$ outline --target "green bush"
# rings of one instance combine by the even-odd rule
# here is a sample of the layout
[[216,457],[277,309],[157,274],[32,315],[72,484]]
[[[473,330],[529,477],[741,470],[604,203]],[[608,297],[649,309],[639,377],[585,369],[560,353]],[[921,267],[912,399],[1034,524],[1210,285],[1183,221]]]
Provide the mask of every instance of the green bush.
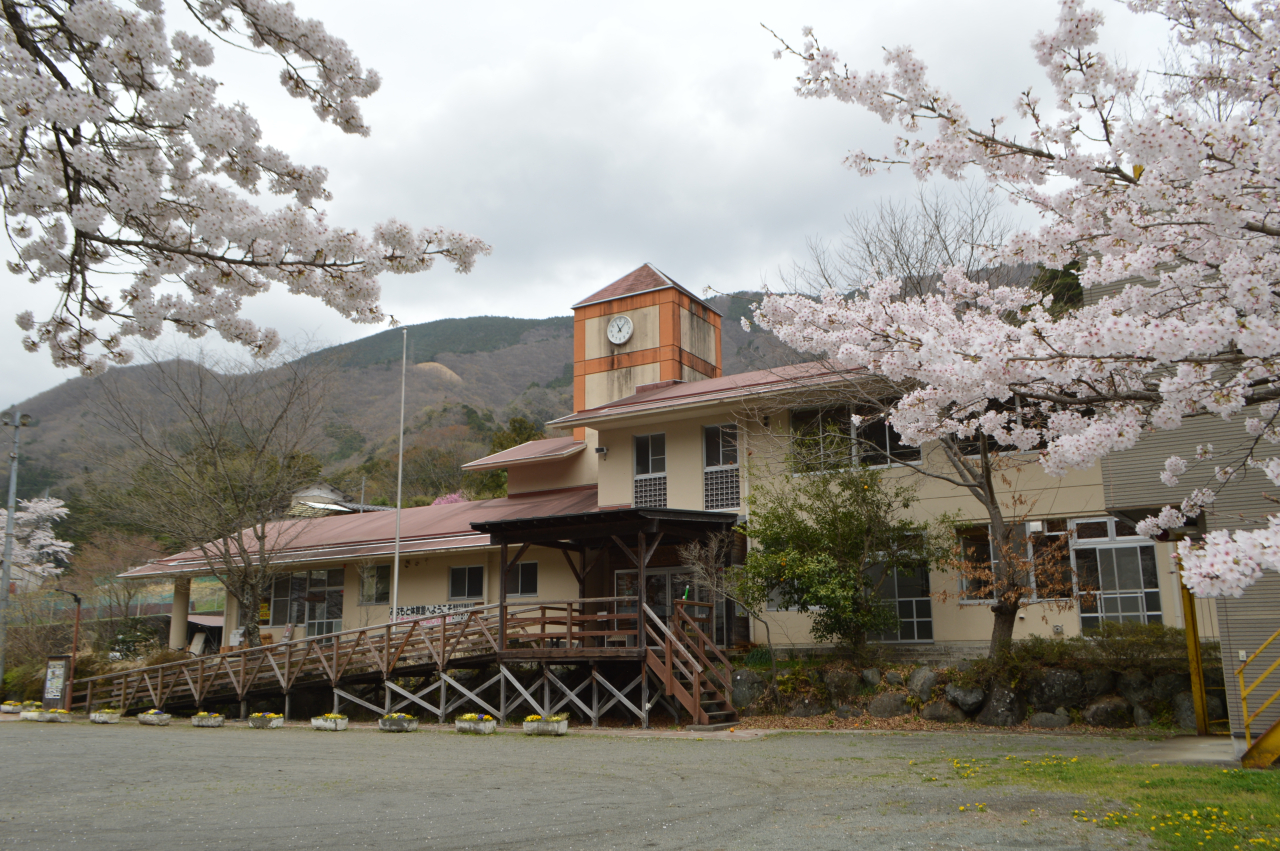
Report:
[[770,667],[772,660],[772,655],[769,647],[762,645],[753,648],[746,654],[743,660],[743,664],[748,667]]

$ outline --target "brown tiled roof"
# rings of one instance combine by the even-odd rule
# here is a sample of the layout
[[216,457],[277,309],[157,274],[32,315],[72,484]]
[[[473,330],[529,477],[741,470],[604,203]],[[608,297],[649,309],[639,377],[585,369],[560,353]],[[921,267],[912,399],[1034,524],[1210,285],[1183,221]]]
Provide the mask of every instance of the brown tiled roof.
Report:
[[[403,509],[401,524],[401,555],[409,557],[435,551],[481,547],[489,545],[489,535],[475,532],[470,524],[519,518],[591,512],[599,510],[596,487],[585,487],[530,496],[475,501]],[[393,510],[313,518],[295,518],[270,524],[268,535],[277,542],[276,563],[284,567],[321,561],[390,557],[394,548],[396,514]],[[123,574],[124,578],[143,579],[174,573],[208,573],[200,552],[192,550],[143,565]]]
[[535,463],[563,459],[585,449],[585,442],[575,440],[571,437],[559,437],[526,442],[518,446],[476,460],[461,466],[465,470],[478,470],[497,469],[524,464]]
[[592,295],[572,306],[575,308],[646,292],[669,288],[675,288],[706,308],[718,314],[717,310],[650,264],[646,263]]
[[847,381],[850,377],[848,371],[834,371],[822,363],[812,362],[684,383],[677,383],[637,393],[592,409],[583,410],[547,424],[559,427],[571,427],[638,414],[718,402]]

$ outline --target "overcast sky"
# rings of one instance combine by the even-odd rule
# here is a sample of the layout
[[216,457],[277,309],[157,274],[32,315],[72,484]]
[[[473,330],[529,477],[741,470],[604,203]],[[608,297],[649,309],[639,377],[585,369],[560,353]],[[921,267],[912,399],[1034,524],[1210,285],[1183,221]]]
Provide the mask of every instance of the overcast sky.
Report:
[[[383,76],[383,86],[363,107],[373,135],[353,138],[319,122],[304,102],[289,98],[278,85],[279,62],[220,46],[213,75],[223,82],[222,99],[245,102],[264,127],[266,140],[303,162],[330,170],[330,222],[365,229],[392,216],[417,226],[442,225],[475,233],[494,247],[470,275],[459,276],[443,265],[429,274],[382,278],[385,309],[404,323],[486,314],[531,317],[568,314],[570,304],[648,261],[694,291],[756,289],[806,254],[806,240],[838,238],[845,215],[892,196],[909,197],[916,185],[907,172],[861,179],[840,162],[850,148],[887,152],[893,130],[859,109],[829,101],[801,100],[791,91],[800,63],[770,57],[775,45],[761,21],[798,44],[800,27],[808,24],[854,68],[881,68],[881,48],[913,43],[935,80],[959,96],[975,118],[1011,114],[1015,95],[1028,84],[1048,92],[1029,46],[1036,30],[1052,27],[1057,5],[1045,0],[1006,2],[877,2],[561,3],[295,0],[299,13],[319,18]],[[9,275],[0,326],[0,402],[20,401],[73,376],[51,365],[46,353],[25,354],[12,315],[26,308],[47,316],[51,296]],[[342,343],[382,329],[349,323],[317,302],[280,291],[249,300],[247,314],[288,337]],[[1165,33],[1107,2],[1106,48],[1140,64],[1154,58]],[[171,30],[196,30],[179,3],[171,2]]]

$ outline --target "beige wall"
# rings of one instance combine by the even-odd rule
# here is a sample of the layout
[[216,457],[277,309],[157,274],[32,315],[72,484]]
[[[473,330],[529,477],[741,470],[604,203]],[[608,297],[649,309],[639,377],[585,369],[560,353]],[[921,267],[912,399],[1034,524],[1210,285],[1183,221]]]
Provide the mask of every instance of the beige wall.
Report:
[[[659,347],[660,343],[659,326],[660,307],[655,305],[627,311],[622,311],[586,320],[586,337],[585,342],[586,356],[587,360]],[[633,324],[633,335],[627,342],[621,345],[615,345],[608,340],[606,333],[608,323],[618,316],[628,316]]]
[[585,376],[585,404],[587,408],[598,407],[633,394],[637,386],[661,381],[660,363],[651,363],[611,370]]
[[564,459],[539,463],[508,467],[507,494],[517,494],[594,484],[597,480],[597,462],[596,458],[597,432],[592,429],[586,429],[586,448]]
[[684,308],[679,308],[680,318],[681,334],[680,338],[681,348],[709,363],[716,365],[716,329],[712,324],[701,318],[694,315]]

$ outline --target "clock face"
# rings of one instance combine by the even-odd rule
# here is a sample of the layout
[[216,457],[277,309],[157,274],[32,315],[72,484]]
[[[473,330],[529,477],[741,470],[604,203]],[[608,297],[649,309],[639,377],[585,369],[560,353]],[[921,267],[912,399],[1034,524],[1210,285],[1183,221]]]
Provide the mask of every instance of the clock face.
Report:
[[620,345],[626,342],[631,338],[633,331],[633,324],[631,320],[628,316],[617,316],[610,321],[607,327],[607,336],[610,342],[616,345]]

